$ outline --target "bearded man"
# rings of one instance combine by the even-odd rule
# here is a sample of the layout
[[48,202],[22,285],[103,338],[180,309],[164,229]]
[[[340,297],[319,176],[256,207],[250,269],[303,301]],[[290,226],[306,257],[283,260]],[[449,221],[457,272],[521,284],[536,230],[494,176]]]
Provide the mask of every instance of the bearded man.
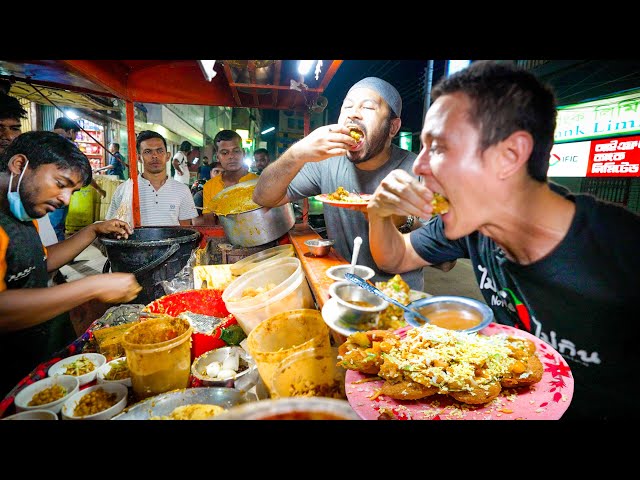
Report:
[[[260,205],[272,207],[324,193],[331,193],[342,187],[350,192],[373,193],[382,180],[393,170],[401,169],[414,176],[412,169],[416,154],[393,145],[392,140],[400,132],[402,100],[396,88],[378,77],[367,77],[354,84],[347,93],[342,105],[338,123],[317,128],[307,136],[294,144],[278,159],[266,167],[261,174],[253,194],[253,201]],[[393,275],[379,269],[373,259],[369,247],[368,224],[365,205],[358,211],[324,204],[324,214],[328,237],[335,240],[335,249],[346,259],[352,258],[354,238],[360,236],[363,241],[359,252],[358,263],[372,268],[376,273],[372,281],[388,281]],[[403,278],[413,290],[423,290],[423,269],[418,269],[403,273]],[[420,223],[413,217],[396,217],[395,222],[403,232],[417,228]]]

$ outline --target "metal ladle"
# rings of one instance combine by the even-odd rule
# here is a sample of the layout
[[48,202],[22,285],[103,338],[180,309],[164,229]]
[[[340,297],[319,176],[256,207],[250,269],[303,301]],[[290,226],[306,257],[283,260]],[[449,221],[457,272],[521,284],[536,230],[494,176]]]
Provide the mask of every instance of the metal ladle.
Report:
[[[399,307],[406,312],[421,319],[425,323],[430,323],[430,320],[419,312],[404,305],[395,299],[391,298],[374,286],[368,283],[363,278],[351,273],[345,273],[345,279],[366,290],[374,294]],[[407,322],[417,327],[417,322]]]

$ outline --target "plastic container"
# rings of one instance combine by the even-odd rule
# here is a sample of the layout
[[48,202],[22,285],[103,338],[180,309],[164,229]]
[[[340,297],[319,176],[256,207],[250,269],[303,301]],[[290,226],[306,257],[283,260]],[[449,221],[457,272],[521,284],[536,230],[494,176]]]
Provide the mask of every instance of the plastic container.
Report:
[[259,324],[252,330],[247,339],[247,349],[255,361],[260,375],[265,385],[270,388],[274,373],[283,360],[298,352],[314,348],[319,355],[331,356],[330,333],[328,328],[323,319],[320,311],[309,309],[299,309],[280,313],[265,320]]
[[[281,312],[299,309],[311,309],[316,305],[302,269],[300,259],[292,257],[269,260],[265,266],[245,273],[232,282],[223,292],[222,298],[228,311],[233,314],[239,324],[247,335],[261,322]],[[269,286],[273,287],[254,296],[242,296],[249,290],[263,289]]]
[[231,273],[236,276],[240,276],[259,265],[265,261],[280,258],[292,257],[295,255],[293,245],[291,244],[286,244],[266,249],[251,255],[243,258],[236,262],[230,265]]
[[68,213],[66,218],[65,225],[66,231],[75,232],[94,222],[94,194],[97,194],[94,188],[90,185],[80,189],[71,196]]
[[329,356],[325,350],[319,351],[315,348],[305,349],[289,356],[279,363],[274,372],[270,386],[270,393],[272,398],[300,396],[310,396],[346,399],[344,379],[347,371],[337,365],[338,348],[332,348]]
[[189,381],[191,362],[191,336],[194,329],[186,319],[167,317],[162,317],[143,321],[135,325],[124,334],[122,340],[131,374],[132,387],[135,397],[139,400],[175,389],[187,388]]

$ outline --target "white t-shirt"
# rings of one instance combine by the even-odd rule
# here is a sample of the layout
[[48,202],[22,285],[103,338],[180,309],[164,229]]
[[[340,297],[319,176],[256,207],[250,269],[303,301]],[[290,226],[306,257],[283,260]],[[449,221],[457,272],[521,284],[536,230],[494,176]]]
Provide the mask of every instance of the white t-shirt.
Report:
[[189,185],[190,178],[190,174],[188,166],[188,161],[187,157],[183,152],[179,151],[174,155],[173,159],[179,161],[179,166],[183,173],[181,176],[176,168],[176,170],[174,175],[174,179],[187,185]]
[[[138,174],[138,182],[141,222],[141,226],[175,226],[180,225],[179,220],[188,220],[198,216],[194,201],[189,188],[182,183],[170,178],[156,191],[150,182]],[[115,190],[106,215],[106,219],[114,218],[123,197],[126,182],[119,185]]]

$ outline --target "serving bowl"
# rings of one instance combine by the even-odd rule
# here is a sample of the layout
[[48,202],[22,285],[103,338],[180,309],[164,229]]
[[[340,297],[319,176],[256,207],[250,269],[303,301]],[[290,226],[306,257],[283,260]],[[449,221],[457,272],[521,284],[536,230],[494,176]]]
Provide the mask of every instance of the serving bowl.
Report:
[[352,325],[356,325],[364,323],[373,322],[378,314],[389,306],[388,302],[375,294],[347,281],[338,281],[330,285],[329,290],[329,295],[336,300],[336,320]]
[[[119,383],[124,385],[127,387],[131,387],[132,383],[129,369],[126,357],[119,357],[106,363],[99,368],[96,375],[97,384],[114,383]],[[111,376],[124,377],[122,378],[110,379]]]
[[[108,420],[123,410],[126,406],[128,393],[128,388],[120,383],[110,383],[95,385],[79,391],[67,399],[63,404],[60,412],[63,420]],[[82,415],[76,415],[75,410],[79,403],[83,402],[83,398],[90,394],[94,396],[98,390],[102,390],[108,394],[115,394],[115,403],[109,407],[93,413]]]
[[51,410],[41,409],[34,410],[30,410],[17,413],[6,417],[1,420],[58,420],[57,414]]
[[95,367],[91,370],[82,374],[72,374],[78,378],[80,387],[89,383],[95,380],[98,369],[106,363],[106,358],[104,355],[97,353],[83,353],[64,358],[50,367],[48,371],[48,376],[65,375],[67,371],[67,368],[77,364],[84,359],[88,360]]
[[335,243],[335,240],[329,239],[312,239],[304,241],[305,245],[309,248],[309,252],[316,257],[322,257],[326,256],[330,252],[331,248]]
[[[16,394],[14,401],[17,412],[41,410],[49,410],[57,414],[61,410],[62,404],[79,390],[79,381],[77,377],[69,375],[59,375],[52,377],[47,377],[25,387]],[[66,393],[61,397],[47,403],[35,405],[29,405],[34,396],[54,386],[58,386],[63,388]]]
[[196,358],[191,367],[191,373],[197,386],[235,388],[240,390],[247,391],[257,383],[259,376],[256,363],[249,353],[239,346],[227,346],[208,351]]
[[211,420],[361,420],[357,414],[346,400],[324,397],[285,397],[274,399],[267,399],[236,406],[212,418]]
[[[453,330],[469,333],[480,331],[491,323],[494,319],[493,311],[487,304],[472,298],[461,296],[447,296],[441,295],[424,298],[413,301],[408,306],[429,318],[431,324]],[[425,324],[410,312],[405,312],[404,317],[408,324],[417,327]]]
[[[344,264],[342,265],[336,265],[329,268],[325,272],[328,277],[336,281],[344,281],[346,273],[350,272],[351,264]],[[374,270],[367,266],[363,265],[355,265],[353,273],[358,276],[366,280],[372,279],[375,274]]]

